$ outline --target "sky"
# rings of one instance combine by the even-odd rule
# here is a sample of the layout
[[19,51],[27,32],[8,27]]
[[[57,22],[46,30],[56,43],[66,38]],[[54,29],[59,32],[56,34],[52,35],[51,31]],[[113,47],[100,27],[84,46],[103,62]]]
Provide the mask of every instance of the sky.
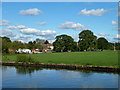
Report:
[[119,0],[2,0],[2,2],[119,2]]
[[116,42],[120,38],[120,34],[118,34],[118,3],[116,2],[3,2],[2,5],[2,20],[0,21],[0,25],[2,28],[2,36],[6,36],[10,38],[13,41],[17,40],[18,41],[26,42],[35,40],[37,38],[43,39],[52,42],[54,41],[56,36],[59,35],[66,34],[72,37],[75,41],[79,41],[78,34],[83,31],[87,29],[92,31],[98,38],[102,37],[106,38],[109,42]]

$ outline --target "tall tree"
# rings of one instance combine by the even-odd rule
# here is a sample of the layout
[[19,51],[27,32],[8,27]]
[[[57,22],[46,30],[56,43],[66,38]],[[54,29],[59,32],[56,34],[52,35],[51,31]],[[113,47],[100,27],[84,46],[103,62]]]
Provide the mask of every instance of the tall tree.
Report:
[[78,42],[79,48],[81,51],[90,49],[90,50],[98,48],[97,47],[97,37],[93,34],[94,33],[89,30],[84,30],[80,33],[79,34],[79,41]]
[[74,40],[71,36],[65,35],[59,35],[61,36],[56,36],[56,39],[54,43],[53,41],[54,50],[57,51],[63,51],[64,52],[70,50],[74,50],[74,46],[73,48],[74,45],[75,47]]
[[2,53],[8,53],[8,50],[10,46],[11,42],[10,38],[6,37],[1,37],[2,39]]
[[6,37],[2,37],[2,41],[3,39],[6,40],[7,42],[11,42],[10,38]]
[[46,41],[38,38],[35,40],[37,45],[38,44],[41,45],[39,44],[44,44],[45,42]]
[[26,48],[25,44],[21,43],[23,42],[17,41],[13,41],[10,46],[10,48],[14,50],[15,51],[20,48],[22,48],[20,49]]
[[33,49],[34,47],[34,45],[32,41],[29,41],[27,45],[28,50],[29,49]]
[[97,41],[97,45],[98,49],[108,49],[108,42],[104,37],[100,37]]
[[45,44],[49,44],[48,40],[47,40],[43,43]]

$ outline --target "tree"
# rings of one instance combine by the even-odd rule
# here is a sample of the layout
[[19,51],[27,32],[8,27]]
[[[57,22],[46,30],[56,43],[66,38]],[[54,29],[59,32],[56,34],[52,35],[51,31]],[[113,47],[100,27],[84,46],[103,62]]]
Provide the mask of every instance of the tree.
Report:
[[8,53],[8,50],[10,46],[11,42],[10,38],[6,37],[1,37],[2,39],[2,52],[4,53]]
[[98,48],[97,47],[97,37],[93,34],[94,33],[89,30],[84,30],[80,33],[79,34],[79,39],[78,44],[79,48],[81,51],[90,49],[90,50]]
[[7,42],[6,39],[2,39],[2,52],[4,53],[8,53],[8,50],[10,46],[10,42]]
[[26,45],[19,41],[13,41],[10,45],[10,49],[13,49],[14,50],[14,54],[16,50],[20,48],[22,49],[27,47],[26,46]]
[[29,49],[33,49],[34,47],[34,45],[32,41],[29,41],[27,45],[28,50]]
[[46,41],[38,38],[35,40],[37,45],[38,44],[41,45],[39,44],[44,44],[45,42]]
[[[59,35],[61,36],[56,36],[56,39],[54,43],[53,41],[54,50],[57,51],[61,52],[61,51],[65,52],[69,50],[74,50],[75,45],[74,40],[71,36],[65,35]],[[76,44],[76,46],[77,46],[77,45]]]
[[2,37],[2,41],[3,39],[6,40],[7,42],[11,42],[10,38],[6,37]]
[[49,42],[47,40],[43,43],[45,44],[49,44]]
[[108,49],[108,42],[104,37],[100,37],[97,41],[97,45],[98,49]]

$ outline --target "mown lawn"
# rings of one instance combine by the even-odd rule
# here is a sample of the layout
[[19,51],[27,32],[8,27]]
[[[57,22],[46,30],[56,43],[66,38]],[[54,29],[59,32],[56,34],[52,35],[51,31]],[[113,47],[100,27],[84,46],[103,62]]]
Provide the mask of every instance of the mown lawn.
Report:
[[[71,64],[76,65],[74,64],[79,65],[86,65],[86,64],[98,66],[114,66],[118,67],[118,51],[113,51],[108,50],[104,51],[96,51],[80,52],[71,52],[55,53],[48,53],[32,54],[26,54],[24,55],[29,55],[35,59],[33,60],[36,60],[38,62],[48,64],[48,63],[53,64]],[[16,56],[20,54],[16,54],[14,55],[3,55],[2,61],[4,62],[5,61],[9,62],[16,61]]]

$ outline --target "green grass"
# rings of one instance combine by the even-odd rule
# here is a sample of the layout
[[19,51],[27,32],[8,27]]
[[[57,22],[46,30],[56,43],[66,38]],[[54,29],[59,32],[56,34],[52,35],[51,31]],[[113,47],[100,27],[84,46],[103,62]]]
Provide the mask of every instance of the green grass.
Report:
[[[71,52],[55,53],[48,53],[32,54],[24,54],[26,55],[30,55],[33,59],[34,57],[35,62],[43,63],[48,64],[65,64],[80,65],[86,65],[86,64],[98,66],[113,66],[118,67],[118,51],[111,51],[105,50],[107,51],[103,50],[105,51],[97,51],[81,52]],[[5,62],[3,61],[7,62],[5,61],[10,62],[15,61],[18,59],[16,58],[18,54],[14,54],[16,55],[3,55],[3,57],[2,61]]]

